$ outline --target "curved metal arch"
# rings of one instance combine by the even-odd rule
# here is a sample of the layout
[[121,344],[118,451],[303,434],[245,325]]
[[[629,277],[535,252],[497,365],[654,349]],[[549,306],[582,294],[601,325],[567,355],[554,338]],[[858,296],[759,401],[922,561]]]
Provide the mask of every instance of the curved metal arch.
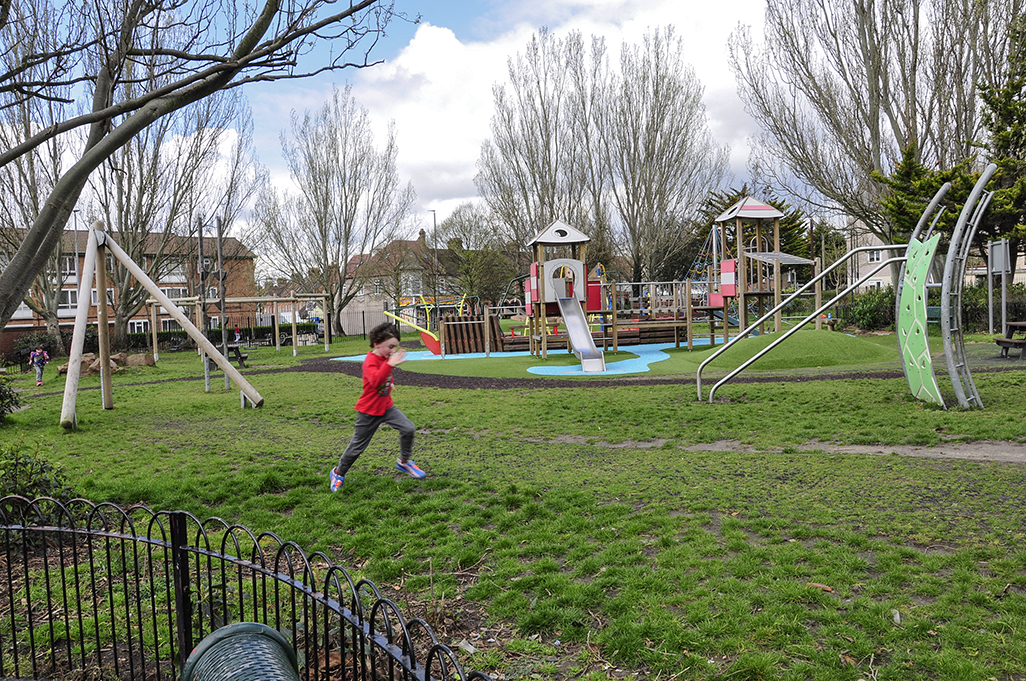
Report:
[[[942,283],[941,308],[941,324],[947,370],[959,405],[965,408],[983,405],[974,383],[967,363],[961,324],[962,319],[961,298],[968,252],[979,221],[982,216],[982,210],[977,210],[977,205],[984,193],[984,188],[998,167],[992,163],[987,166],[973,188],[960,214],[949,245]],[[957,325],[952,327],[952,314],[957,314]],[[989,202],[989,195],[980,207],[984,210]]]

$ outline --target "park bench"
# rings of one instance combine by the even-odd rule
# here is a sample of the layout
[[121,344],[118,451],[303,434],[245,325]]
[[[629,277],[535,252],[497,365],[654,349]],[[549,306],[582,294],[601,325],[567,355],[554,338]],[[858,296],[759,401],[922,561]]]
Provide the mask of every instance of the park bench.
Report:
[[1008,322],[1006,325],[1006,333],[1004,338],[996,338],[995,343],[1001,348],[1000,357],[1008,357],[1009,348],[1019,348],[1019,359],[1026,359],[1026,338],[1014,338],[1015,332],[1026,332],[1026,322]]

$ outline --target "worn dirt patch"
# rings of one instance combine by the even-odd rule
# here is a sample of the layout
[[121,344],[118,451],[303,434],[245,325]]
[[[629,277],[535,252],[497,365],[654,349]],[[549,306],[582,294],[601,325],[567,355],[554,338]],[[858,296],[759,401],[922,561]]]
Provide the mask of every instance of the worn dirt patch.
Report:
[[[984,441],[945,443],[935,446],[905,445],[842,445],[818,441],[813,441],[797,447],[798,451],[818,451],[833,453],[884,455],[894,454],[913,457],[941,459],[956,459],[980,461],[995,461],[1026,464],[1026,443],[1018,443],[998,441]],[[769,452],[782,453],[782,448],[759,448],[736,441],[728,440],[721,440],[711,443],[706,443],[684,447],[684,451],[707,452],[737,452],[746,453]]]

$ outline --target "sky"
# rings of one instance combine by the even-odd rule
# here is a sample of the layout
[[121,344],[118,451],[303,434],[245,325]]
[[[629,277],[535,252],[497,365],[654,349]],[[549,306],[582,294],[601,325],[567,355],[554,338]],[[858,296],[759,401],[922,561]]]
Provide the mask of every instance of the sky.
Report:
[[727,65],[729,36],[741,24],[751,27],[755,39],[761,34],[764,0],[720,0],[716,2],[677,0],[395,0],[396,10],[420,22],[394,21],[373,56],[385,61],[374,68],[342,71],[311,80],[280,82],[248,92],[254,116],[256,149],[261,163],[268,168],[274,183],[290,183],[280,151],[279,134],[288,126],[292,109],[300,113],[320,106],[330,95],[332,85],[351,85],[354,99],[369,112],[379,147],[383,144],[388,124],[394,120],[398,145],[398,170],[403,181],[411,181],[419,197],[415,209],[426,228],[445,219],[460,203],[478,198],[473,181],[482,143],[490,137],[494,85],[507,83],[507,60],[523,52],[532,35],[543,27],[560,37],[571,31],[580,31],[587,42],[592,35],[604,37],[611,59],[615,59],[622,43],[638,44],[647,31],[672,24],[684,43],[685,56],[705,88],[704,102],[713,135],[718,144],[729,146],[735,187],[747,180],[748,137],[758,129],[737,96],[735,80]]

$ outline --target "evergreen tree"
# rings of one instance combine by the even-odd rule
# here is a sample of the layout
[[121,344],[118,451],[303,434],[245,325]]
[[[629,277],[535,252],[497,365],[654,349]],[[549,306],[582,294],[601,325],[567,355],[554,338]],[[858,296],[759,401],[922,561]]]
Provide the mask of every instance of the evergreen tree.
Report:
[[980,85],[979,90],[984,104],[983,120],[990,137],[985,147],[997,169],[990,186],[994,192],[985,221],[981,228],[981,244],[990,239],[1009,238],[1012,252],[1017,254],[1026,236],[1026,19],[1018,18],[1009,26],[1009,45],[1007,70],[1002,88]]

